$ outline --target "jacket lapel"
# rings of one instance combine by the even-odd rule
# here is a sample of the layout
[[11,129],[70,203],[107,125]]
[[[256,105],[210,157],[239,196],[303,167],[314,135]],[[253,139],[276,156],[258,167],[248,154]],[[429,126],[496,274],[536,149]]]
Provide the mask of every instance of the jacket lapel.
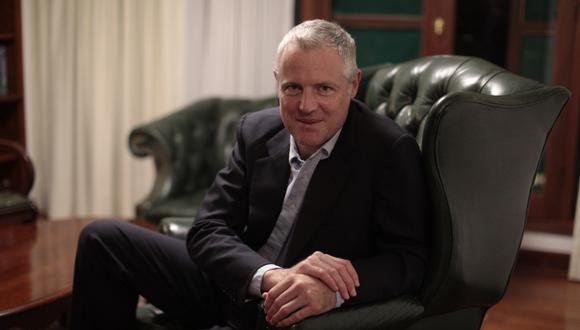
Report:
[[330,157],[320,161],[312,177],[302,203],[301,210],[295,222],[292,230],[285,246],[278,260],[282,263],[285,268],[297,262],[296,258],[300,256],[301,251],[321,223],[327,216],[327,214],[339,196],[352,168],[350,153],[356,144],[355,140],[356,136],[356,112],[351,102],[351,108],[348,116],[338,141]]
[[284,128],[266,143],[268,154],[266,157],[259,159],[255,162],[250,189],[249,220],[248,230],[245,234],[247,244],[254,249],[257,249],[265,243],[269,236],[275,224],[281,210],[290,172],[288,160],[289,146],[289,134]]

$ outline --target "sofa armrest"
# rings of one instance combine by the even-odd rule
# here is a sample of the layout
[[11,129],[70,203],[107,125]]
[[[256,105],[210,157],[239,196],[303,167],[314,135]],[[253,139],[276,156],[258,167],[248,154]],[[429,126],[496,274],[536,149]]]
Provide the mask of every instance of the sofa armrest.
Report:
[[[307,330],[330,329],[406,329],[408,325],[422,316],[424,308],[417,297],[409,295],[405,295],[388,301],[356,306],[340,308],[321,315],[306,319],[286,329]],[[279,329],[268,325],[265,321],[261,303],[260,305],[258,315],[257,329]]]

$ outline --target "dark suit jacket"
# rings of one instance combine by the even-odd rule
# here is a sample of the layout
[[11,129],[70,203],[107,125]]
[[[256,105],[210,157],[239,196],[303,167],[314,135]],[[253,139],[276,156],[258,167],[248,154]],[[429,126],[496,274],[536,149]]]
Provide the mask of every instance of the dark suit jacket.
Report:
[[[426,212],[426,199],[419,150],[414,138],[389,119],[376,114],[358,101],[352,101],[342,132],[330,157],[320,161],[313,175],[303,201],[302,207],[278,264],[282,266],[291,266],[318,250],[331,255],[350,260],[359,274],[360,284],[357,297],[349,300],[346,305],[381,300],[418,289],[422,281],[426,260],[425,226]],[[232,301],[240,303],[246,298],[248,285],[256,269],[270,262],[255,252],[267,241],[280,212],[290,172],[288,161],[289,134],[282,124],[278,107],[245,115],[240,121],[236,145],[226,167],[220,171],[202,203],[196,220],[188,236],[187,245],[191,257]]]

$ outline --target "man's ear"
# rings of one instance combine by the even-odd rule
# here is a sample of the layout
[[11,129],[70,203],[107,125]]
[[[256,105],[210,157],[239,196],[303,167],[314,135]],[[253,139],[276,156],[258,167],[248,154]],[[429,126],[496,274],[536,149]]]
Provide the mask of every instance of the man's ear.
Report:
[[356,73],[355,74],[351,83],[352,85],[351,93],[351,97],[354,98],[356,96],[360,83],[362,74],[360,69],[357,69]]
[[273,69],[273,74],[275,78],[277,86],[277,95],[276,99],[277,103],[277,106],[280,106],[280,102],[279,85],[278,76],[278,72],[276,68]]

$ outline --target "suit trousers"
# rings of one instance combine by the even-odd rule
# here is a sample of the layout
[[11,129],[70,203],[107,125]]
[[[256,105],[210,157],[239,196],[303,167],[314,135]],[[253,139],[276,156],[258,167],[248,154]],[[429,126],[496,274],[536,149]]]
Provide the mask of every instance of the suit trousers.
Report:
[[187,251],[185,241],[163,235],[127,222],[112,220],[99,220],[88,225],[82,232],[79,238],[76,258],[71,311],[71,329],[136,329],[135,314],[139,295],[143,296],[146,300],[162,310],[170,317],[192,328],[207,328],[223,323],[223,296],[191,259]]

